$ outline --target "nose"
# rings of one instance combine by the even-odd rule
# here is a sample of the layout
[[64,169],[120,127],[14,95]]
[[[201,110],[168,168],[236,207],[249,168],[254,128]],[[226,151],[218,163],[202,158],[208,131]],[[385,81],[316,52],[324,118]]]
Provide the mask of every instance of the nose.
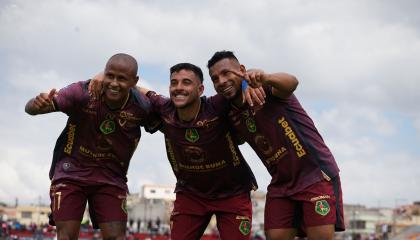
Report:
[[110,85],[117,85],[118,80],[116,76],[112,76],[114,77],[110,77]]
[[217,83],[218,86],[222,86],[226,84],[228,79],[224,76],[219,76]]
[[180,83],[172,84],[174,83],[170,84],[169,88],[171,92],[177,92],[181,90],[182,90],[182,85]]

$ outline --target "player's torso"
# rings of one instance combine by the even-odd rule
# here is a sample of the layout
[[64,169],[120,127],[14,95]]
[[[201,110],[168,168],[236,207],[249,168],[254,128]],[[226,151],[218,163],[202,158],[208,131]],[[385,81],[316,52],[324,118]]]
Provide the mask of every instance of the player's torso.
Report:
[[73,146],[71,146],[71,139],[68,138],[69,147],[75,148],[71,154],[78,159],[84,159],[86,163],[102,165],[104,163],[112,163],[120,166],[121,169],[126,169],[133,153],[139,141],[141,135],[140,128],[143,119],[147,117],[144,111],[140,109],[133,103],[128,103],[125,108],[117,110],[111,110],[102,102],[96,101],[92,101],[81,109],[80,113],[70,117],[67,127],[69,135],[74,132]]
[[58,160],[54,178],[64,177],[77,179],[86,181],[109,183],[121,186],[125,186],[127,170],[132,156],[136,148],[141,136],[140,127],[144,120],[147,116],[147,112],[139,106],[132,97],[123,108],[116,110],[110,110],[103,101],[88,98],[83,104],[70,114],[66,127],[57,142]]
[[[282,100],[270,96],[266,101],[265,105],[251,108],[245,107],[238,109],[233,109],[230,113],[230,119],[237,133],[247,141],[257,154],[272,176],[272,181],[269,187],[275,187],[277,191],[287,194],[302,188],[306,185],[319,181],[322,177],[321,167],[328,164],[327,168],[332,168],[332,175],[336,175],[336,166],[331,154],[320,137],[311,120],[297,102],[294,102],[292,107],[290,101]],[[325,147],[322,152],[317,147]]]
[[223,110],[213,107],[211,102],[203,100],[201,110],[196,119],[190,122],[183,122],[177,118],[175,107],[161,116],[163,121],[163,132],[165,136],[165,142],[169,161],[177,178],[177,189],[190,191],[202,196],[215,198],[232,195],[242,192],[249,191],[252,187],[253,181],[253,175],[238,148],[229,129],[227,114],[227,110]]

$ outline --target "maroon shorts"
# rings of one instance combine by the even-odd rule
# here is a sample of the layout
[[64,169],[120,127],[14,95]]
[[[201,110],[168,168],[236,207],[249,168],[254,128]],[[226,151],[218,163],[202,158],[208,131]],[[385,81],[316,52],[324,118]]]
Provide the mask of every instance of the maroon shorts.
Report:
[[244,193],[231,197],[220,199],[207,199],[196,196],[190,193],[182,192],[177,192],[174,207],[171,217],[171,240],[193,240],[200,239],[204,232],[213,214],[216,214],[217,223],[217,227],[219,231],[221,239],[250,239],[251,226],[252,220],[252,206],[249,193]]
[[272,197],[268,193],[265,208],[265,230],[287,228],[295,228],[301,230],[303,230],[308,227],[334,224],[336,231],[344,231],[343,207],[341,185],[339,177],[337,176],[330,181],[324,180],[311,185],[302,191],[287,197]]
[[89,202],[89,212],[91,220],[95,228],[98,228],[99,223],[115,221],[127,221],[126,200],[127,193],[125,190],[115,186],[109,185],[103,185],[87,186],[82,183],[63,179],[53,182],[50,189],[51,209],[51,213],[50,224],[54,226],[56,221],[61,221],[74,220],[81,221],[86,207],[86,203]]

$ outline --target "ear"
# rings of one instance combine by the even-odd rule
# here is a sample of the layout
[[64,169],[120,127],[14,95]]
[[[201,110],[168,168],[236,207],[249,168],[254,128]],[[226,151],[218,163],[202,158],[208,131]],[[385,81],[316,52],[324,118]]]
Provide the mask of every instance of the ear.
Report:
[[134,84],[134,86],[137,85],[137,84],[139,80],[139,76],[136,76]]
[[240,64],[240,70],[242,74],[245,74],[246,72],[246,67],[244,65]]
[[201,96],[203,94],[204,90],[204,85],[202,84],[200,84],[199,89],[199,96]]

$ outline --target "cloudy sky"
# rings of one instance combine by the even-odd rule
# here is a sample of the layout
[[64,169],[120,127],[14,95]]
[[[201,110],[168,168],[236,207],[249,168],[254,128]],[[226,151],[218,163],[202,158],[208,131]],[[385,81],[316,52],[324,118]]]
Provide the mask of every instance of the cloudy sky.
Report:
[[[169,67],[179,62],[191,62],[201,66],[205,74],[206,95],[215,94],[211,82],[207,75],[206,62],[216,50],[233,50],[245,66],[263,69],[268,72],[283,71],[296,75],[300,82],[296,94],[316,125],[334,154],[341,170],[344,203],[358,203],[370,206],[393,206],[420,201],[420,65],[420,3],[415,0],[388,1],[380,0],[361,1],[349,0],[336,1],[288,0],[183,1],[179,0],[153,1],[39,0],[0,0],[0,7],[0,185],[0,202],[13,203],[17,197],[20,203],[49,203],[48,194],[49,186],[48,171],[55,141],[65,124],[66,116],[60,112],[33,117],[24,113],[25,102],[40,92],[63,87],[73,82],[86,79],[103,69],[108,58],[115,53],[124,52],[135,56],[140,64],[141,84],[164,94],[168,93]],[[175,180],[166,158],[162,134],[144,134],[132,161],[128,175],[131,192],[137,192],[145,183],[174,184]],[[265,190],[270,178],[256,156],[248,146],[242,146],[242,150],[259,181],[260,190]]]

